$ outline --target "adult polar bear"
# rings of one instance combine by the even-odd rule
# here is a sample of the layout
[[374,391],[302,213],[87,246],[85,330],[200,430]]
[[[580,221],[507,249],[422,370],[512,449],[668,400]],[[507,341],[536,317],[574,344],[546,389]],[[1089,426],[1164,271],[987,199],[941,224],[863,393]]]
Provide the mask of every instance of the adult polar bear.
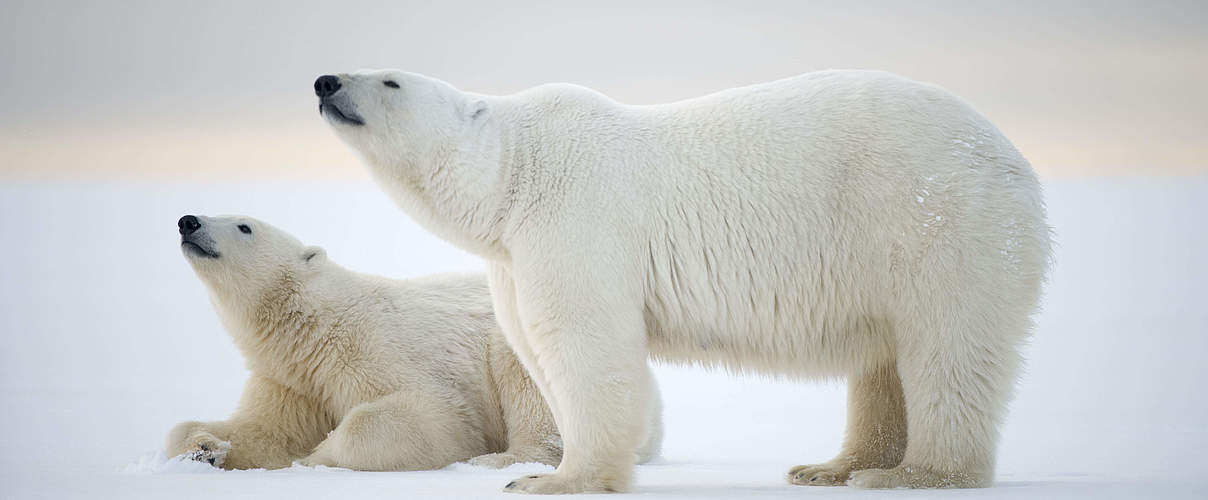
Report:
[[1029,335],[1051,247],[1038,180],[1026,160],[990,122],[943,89],[879,72],[821,71],[665,105],[626,106],[586,88],[558,83],[499,98],[468,93],[431,78],[394,70],[322,76],[315,83],[321,112],[405,210],[434,233],[489,260],[493,304],[506,336],[551,406],[566,447],[563,460],[554,474],[517,479],[507,490],[542,493],[624,490],[628,488],[651,383],[644,357],[811,378],[849,377],[849,423],[843,450],[831,463],[793,468],[788,479],[797,484],[848,484],[861,487],[980,487],[992,483],[998,432],[1020,365],[1019,347]]
[[[499,332],[483,275],[448,275],[401,281],[354,273],[331,262],[319,247],[306,247],[288,233],[249,217],[207,217],[188,215],[178,221],[182,251],[207,288],[225,326],[246,357],[251,374],[237,410],[229,420],[214,422],[183,422],[170,431],[166,443],[167,452],[231,469],[288,467],[295,459],[309,465],[328,465],[364,470],[415,470],[439,468],[462,459],[484,466],[502,467],[517,462],[559,463],[562,447],[550,410]],[[661,423],[654,414],[652,438],[642,452],[642,460],[658,453]]]

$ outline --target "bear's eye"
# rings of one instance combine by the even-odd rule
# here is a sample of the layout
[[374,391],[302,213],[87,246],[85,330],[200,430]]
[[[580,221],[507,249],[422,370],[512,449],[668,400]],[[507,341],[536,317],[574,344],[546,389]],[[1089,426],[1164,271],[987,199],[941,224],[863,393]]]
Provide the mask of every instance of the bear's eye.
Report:
[[242,233],[247,234],[251,234],[252,232],[251,228],[246,225],[242,224],[238,226],[238,228]]
[[399,88],[399,84],[396,82],[392,80],[387,80],[382,83],[386,86],[395,89]]

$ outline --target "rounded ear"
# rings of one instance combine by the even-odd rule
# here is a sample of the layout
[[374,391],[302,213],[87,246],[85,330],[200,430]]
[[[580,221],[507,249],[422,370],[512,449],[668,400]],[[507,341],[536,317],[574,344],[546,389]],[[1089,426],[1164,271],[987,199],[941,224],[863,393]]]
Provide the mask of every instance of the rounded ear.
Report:
[[488,109],[487,103],[483,100],[473,100],[467,107],[467,116],[473,121],[486,116]]
[[320,263],[326,260],[326,253],[324,249],[316,246],[310,246],[305,249],[302,255],[303,261],[309,264],[315,264]]

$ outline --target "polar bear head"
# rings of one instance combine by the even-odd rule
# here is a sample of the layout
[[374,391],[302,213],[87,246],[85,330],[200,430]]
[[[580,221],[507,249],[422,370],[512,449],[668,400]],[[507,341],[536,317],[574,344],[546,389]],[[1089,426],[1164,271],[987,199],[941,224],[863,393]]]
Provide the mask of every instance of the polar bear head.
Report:
[[375,165],[406,165],[440,156],[474,141],[470,139],[487,116],[487,105],[484,99],[465,93],[442,81],[421,75],[394,70],[374,70],[319,77],[314,83],[315,92],[319,99],[319,110],[341,138]]
[[[498,245],[502,226],[494,216],[507,204],[507,192],[501,185],[509,178],[501,168],[503,153],[500,126],[507,109],[499,99],[461,91],[442,81],[421,75],[393,70],[378,70],[321,76],[314,84],[320,111],[340,138],[358,153],[371,172],[396,203],[427,229],[464,249],[489,258],[503,253]],[[498,111],[500,119],[491,116]]]
[[185,215],[178,220],[178,230],[181,240],[181,250],[197,274],[210,290],[212,298],[219,309],[229,311],[257,307],[266,296],[280,290],[283,284],[297,285],[306,282],[321,271],[327,263],[326,254],[320,247],[305,246],[290,234],[266,223],[247,216],[232,216],[212,217]]

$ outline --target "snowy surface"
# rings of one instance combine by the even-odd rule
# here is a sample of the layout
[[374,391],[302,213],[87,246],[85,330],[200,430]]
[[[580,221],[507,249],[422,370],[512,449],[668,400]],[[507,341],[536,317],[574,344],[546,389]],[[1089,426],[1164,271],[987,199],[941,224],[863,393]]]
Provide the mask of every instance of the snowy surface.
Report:
[[[480,268],[480,262],[418,229],[371,184],[352,181],[334,184],[92,185],[0,184],[0,498],[421,498],[498,496],[508,480],[546,467],[527,464],[496,472],[461,464],[432,472],[370,473],[297,467],[279,471],[222,472],[200,464],[171,460],[157,451],[167,430],[178,421],[224,418],[234,408],[246,370],[178,249],[175,220],[184,213],[244,213],[263,218],[327,249],[332,258],[354,269],[397,277]],[[667,429],[663,460],[639,468],[635,493],[645,497],[1046,498],[1207,498],[1208,490],[1208,405],[1203,384],[1208,380],[1208,179],[1163,181],[1066,181],[1047,184],[1051,219],[1057,233],[1057,261],[1029,357],[1030,361],[1003,435],[995,488],[963,491],[864,491],[790,486],[782,479],[789,466],[828,460],[838,449],[845,419],[842,383],[803,383],[726,375],[682,367],[657,368],[665,401]]]

